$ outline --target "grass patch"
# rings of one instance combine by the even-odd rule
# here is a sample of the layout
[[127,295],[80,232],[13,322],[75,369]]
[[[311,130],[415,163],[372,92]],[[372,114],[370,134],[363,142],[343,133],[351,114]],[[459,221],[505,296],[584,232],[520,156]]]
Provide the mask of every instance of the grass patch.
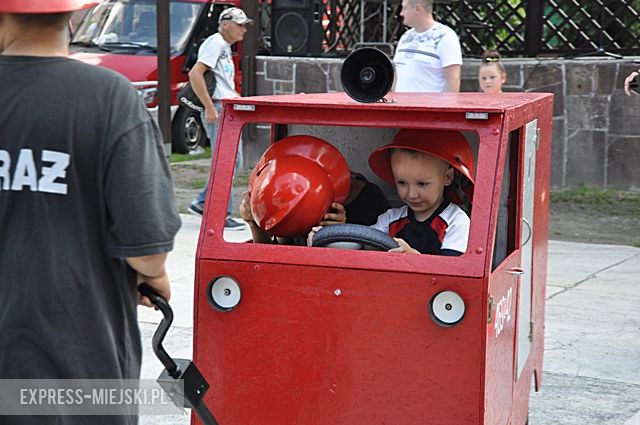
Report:
[[196,179],[194,179],[189,182],[190,187],[193,189],[201,189],[203,188],[206,181],[206,179],[200,178]]
[[604,190],[589,188],[582,188],[569,190],[555,191],[551,191],[551,202],[564,202],[597,206],[601,206],[612,205],[618,203],[633,205],[640,207],[640,195],[634,193],[611,190]]
[[209,158],[211,157],[211,150],[210,146],[207,146],[203,153],[195,154],[182,154],[174,153],[170,155],[169,160],[169,164],[177,163],[194,160],[198,159]]
[[237,175],[234,177],[233,186],[236,187],[248,188],[249,178],[252,170],[243,170],[236,174]]

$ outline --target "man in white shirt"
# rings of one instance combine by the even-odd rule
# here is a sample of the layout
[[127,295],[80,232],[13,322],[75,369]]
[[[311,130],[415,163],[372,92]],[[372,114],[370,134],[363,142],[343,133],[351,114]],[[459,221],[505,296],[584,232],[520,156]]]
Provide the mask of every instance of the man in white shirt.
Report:
[[405,24],[411,28],[403,34],[398,44],[394,58],[396,77],[394,85],[394,92],[459,92],[462,58],[460,43],[457,35],[451,28],[436,21],[433,16],[433,0],[403,0],[401,15]]
[[[197,62],[189,72],[189,79],[194,92],[203,104],[204,110],[200,115],[212,147],[212,156],[215,145],[222,99],[241,96],[235,91],[235,70],[232,58],[231,46],[237,42],[242,41],[246,30],[245,26],[253,22],[242,9],[233,7],[223,10],[218,19],[219,23],[218,32],[207,38],[201,45],[199,49]],[[208,185],[208,181],[202,190],[192,202],[188,210],[195,215],[202,216]],[[225,229],[232,230],[241,230],[245,225],[231,218],[232,208],[231,197],[228,206],[228,216],[225,223]],[[209,93],[204,76],[207,70],[212,70],[215,76],[216,85],[212,99]],[[242,144],[240,144],[236,161],[236,171],[242,165]]]

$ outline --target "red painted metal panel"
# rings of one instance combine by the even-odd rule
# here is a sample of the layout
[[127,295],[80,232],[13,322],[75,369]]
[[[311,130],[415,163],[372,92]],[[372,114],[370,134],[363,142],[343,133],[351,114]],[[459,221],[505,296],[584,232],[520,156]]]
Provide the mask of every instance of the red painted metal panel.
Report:
[[491,275],[489,281],[489,290],[487,300],[487,308],[492,310],[486,314],[486,345],[484,385],[485,401],[484,399],[485,420],[487,424],[500,425],[508,425],[511,415],[512,407],[514,372],[514,352],[515,348],[517,292],[518,288],[517,276],[509,273],[512,269],[520,267],[520,252],[515,250]]
[[[306,108],[310,106],[319,107],[335,107],[370,111],[385,110],[418,110],[431,113],[436,111],[457,112],[488,112],[501,113],[507,110],[526,106],[550,95],[542,93],[504,93],[493,95],[481,93],[431,93],[427,94],[407,93],[394,93],[387,96],[388,102],[368,103],[363,109],[363,104],[355,101],[342,92],[334,93],[285,95],[259,96],[234,99],[233,103],[264,105],[294,106]],[[383,122],[392,123],[392,121],[384,120]]]
[[[200,265],[197,304],[201,319],[197,324],[196,333],[209,337],[199,338],[196,350],[196,362],[206,373],[212,388],[207,400],[221,424],[362,424],[385,423],[457,425],[479,423],[481,339],[484,327],[481,280],[413,274],[357,270],[340,270],[243,262],[203,261]],[[466,315],[459,325],[447,329],[435,324],[428,314],[429,299],[444,288],[458,292],[466,302]],[[234,311],[218,312],[207,303],[205,283],[214,276],[233,276],[242,287],[242,301]]]

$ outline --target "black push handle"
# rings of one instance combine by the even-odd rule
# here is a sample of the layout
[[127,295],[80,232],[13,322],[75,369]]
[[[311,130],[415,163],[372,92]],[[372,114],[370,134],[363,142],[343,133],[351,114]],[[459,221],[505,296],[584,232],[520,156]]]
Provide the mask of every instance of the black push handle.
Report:
[[[184,403],[184,407],[192,408],[205,425],[219,425],[202,399],[210,386],[192,361],[184,359],[173,360],[163,348],[162,343],[167,332],[173,320],[173,312],[167,301],[145,282],[138,286],[139,293],[148,297],[152,303],[162,312],[163,318],[152,338],[152,344],[154,353],[166,369],[161,374],[157,381],[174,402],[179,399]],[[181,382],[184,386],[181,390],[177,390],[175,384]],[[183,367],[182,371],[177,363]]]
[[163,348],[162,343],[168,330],[172,323],[173,319],[173,312],[168,302],[149,285],[147,283],[143,283],[138,286],[139,292],[143,295],[148,297],[152,303],[162,312],[163,318],[152,338],[152,346],[155,354],[172,378],[178,379],[182,373],[176,363]]

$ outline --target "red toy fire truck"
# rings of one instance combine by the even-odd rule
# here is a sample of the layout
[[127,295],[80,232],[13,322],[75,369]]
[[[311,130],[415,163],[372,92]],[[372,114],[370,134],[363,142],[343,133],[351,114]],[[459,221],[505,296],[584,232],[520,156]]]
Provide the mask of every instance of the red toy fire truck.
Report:
[[[350,425],[367,424],[437,425],[526,424],[531,384],[541,385],[547,257],[552,95],[536,93],[393,94],[384,102],[359,103],[343,93],[238,98],[225,101],[211,174],[211,184],[197,250],[194,341],[194,360],[212,387],[204,400],[222,425]],[[460,130],[472,148],[476,167],[467,251],[461,256],[403,255],[380,251],[225,241],[223,227],[234,174],[234,163],[241,133],[250,124],[268,133],[272,143],[291,135],[310,135],[329,142],[341,152],[352,168],[387,190],[390,201],[395,202],[393,190],[370,171],[366,160],[372,151],[390,142],[400,129]],[[368,70],[360,66],[359,77],[366,79]]]

